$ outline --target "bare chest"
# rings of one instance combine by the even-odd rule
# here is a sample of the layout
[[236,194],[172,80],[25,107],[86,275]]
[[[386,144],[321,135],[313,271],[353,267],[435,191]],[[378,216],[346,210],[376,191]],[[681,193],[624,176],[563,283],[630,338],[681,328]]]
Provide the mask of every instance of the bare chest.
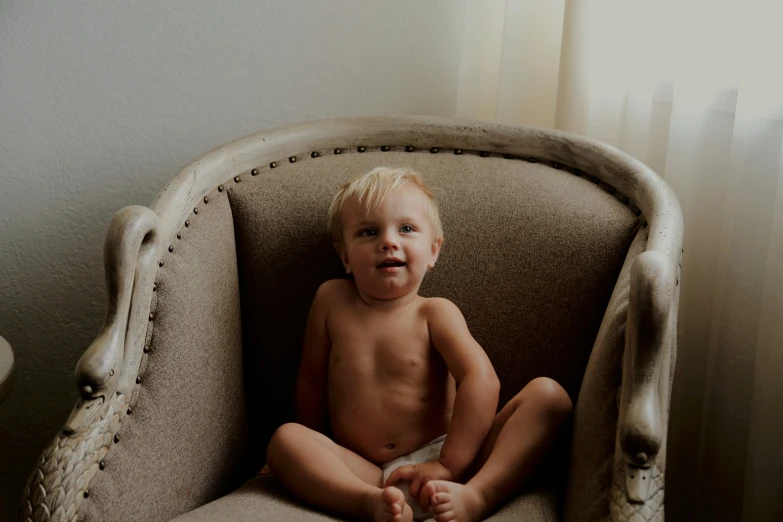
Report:
[[339,373],[348,372],[361,374],[367,377],[384,380],[407,379],[415,378],[419,373],[431,370],[431,358],[436,354],[432,348],[426,321],[417,317],[413,314],[399,314],[395,316],[382,318],[361,315],[330,325],[330,339],[332,345],[330,355],[330,371]]

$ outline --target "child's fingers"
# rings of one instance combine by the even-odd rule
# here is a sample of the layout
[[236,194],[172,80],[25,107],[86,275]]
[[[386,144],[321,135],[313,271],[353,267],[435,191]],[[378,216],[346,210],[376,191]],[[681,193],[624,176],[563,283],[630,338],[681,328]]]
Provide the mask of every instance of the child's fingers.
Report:
[[406,465],[398,468],[393,471],[385,482],[384,487],[387,487],[393,485],[400,480],[409,480],[409,468],[412,466]]
[[[429,510],[430,498],[423,486],[422,486],[420,495],[419,496],[419,502],[422,509],[425,513]],[[426,481],[425,483],[422,485],[426,485]]]
[[421,475],[417,475],[413,480],[409,488],[409,492],[412,498],[418,498],[423,478]]

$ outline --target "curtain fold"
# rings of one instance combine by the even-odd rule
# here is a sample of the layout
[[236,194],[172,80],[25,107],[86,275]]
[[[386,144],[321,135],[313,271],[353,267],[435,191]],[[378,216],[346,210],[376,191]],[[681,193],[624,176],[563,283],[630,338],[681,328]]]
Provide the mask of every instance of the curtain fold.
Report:
[[685,226],[678,356],[669,427],[666,507],[669,520],[783,520],[783,172],[783,72],[779,71],[779,50],[783,48],[783,5],[770,1],[681,1],[573,0],[545,2],[534,0],[500,0],[473,4],[472,9],[482,12],[483,24],[468,26],[456,116],[557,128],[598,139],[631,154],[652,167],[672,186],[682,204]]

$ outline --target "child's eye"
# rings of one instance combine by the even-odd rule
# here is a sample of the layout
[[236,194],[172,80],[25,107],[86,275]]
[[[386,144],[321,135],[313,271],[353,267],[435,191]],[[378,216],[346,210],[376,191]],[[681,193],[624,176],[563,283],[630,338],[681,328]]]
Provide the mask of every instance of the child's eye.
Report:
[[377,235],[377,233],[374,229],[369,228],[365,229],[364,229],[359,232],[359,236],[365,237],[369,237]]
[[410,225],[403,225],[400,230],[404,233],[410,233],[414,231],[414,228]]

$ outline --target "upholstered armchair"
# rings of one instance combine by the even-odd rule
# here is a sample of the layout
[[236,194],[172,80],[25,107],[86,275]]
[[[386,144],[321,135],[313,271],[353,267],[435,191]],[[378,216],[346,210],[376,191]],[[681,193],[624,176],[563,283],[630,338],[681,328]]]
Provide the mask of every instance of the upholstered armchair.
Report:
[[108,296],[106,324],[78,363],[74,377],[81,397],[31,473],[19,510],[19,520],[150,521],[178,520],[311,521],[336,519],[300,504],[272,477],[254,477],[265,461],[266,444],[277,427],[294,419],[294,384],[309,305],[320,282],[344,275],[325,228],[326,209],[340,183],[380,165],[413,167],[423,175],[440,202],[446,240],[437,266],[425,277],[422,294],[447,297],[460,307],[472,332],[491,359],[502,384],[500,407],[534,377],[549,376],[562,384],[576,406],[565,437],[533,481],[488,521],[662,520],[668,408],[676,351],[676,325],[683,226],[679,202],[664,181],[641,162],[597,141],[552,130],[427,117],[386,117],[326,121],[261,132],[215,149],[181,170],[149,207],[133,206],[120,210],[108,226],[104,258]]

